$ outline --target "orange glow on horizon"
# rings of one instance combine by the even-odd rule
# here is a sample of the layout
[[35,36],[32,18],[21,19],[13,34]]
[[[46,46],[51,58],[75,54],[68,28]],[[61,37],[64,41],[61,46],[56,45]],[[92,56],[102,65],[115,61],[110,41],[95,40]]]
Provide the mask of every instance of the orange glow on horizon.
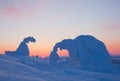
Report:
[[113,55],[120,55],[120,47],[117,45],[107,45],[107,48],[110,54]]
[[[48,51],[48,50],[44,51],[30,51],[30,56],[34,56],[39,55],[37,56],[44,57],[42,56],[47,57],[48,57],[50,53],[51,50]],[[117,47],[113,47],[111,48],[108,46],[107,48],[109,53],[112,55],[120,55],[120,50],[118,49],[113,49]],[[69,53],[66,51],[62,51],[57,53],[59,54],[57,55],[62,56],[68,56]],[[0,52],[0,54],[5,54],[5,51],[8,51],[4,49],[3,48]],[[10,51],[15,51],[13,50],[7,50]],[[3,51],[2,52],[2,50],[3,50]]]
[[112,41],[114,40],[109,41],[108,40],[104,41],[104,42],[108,51],[111,55],[120,55],[120,45],[119,41],[116,40]]
[[58,50],[57,52],[59,56],[64,56],[62,57],[66,56],[69,56],[69,52],[68,51],[63,49],[64,50]]
[[[52,47],[51,49],[52,45],[51,47],[49,46],[43,46],[45,47],[41,46],[42,47],[37,46],[37,44],[31,44],[28,46],[30,51],[30,56],[36,56],[37,55],[41,57],[49,57],[49,55],[52,50]],[[105,42],[105,44],[109,53],[112,55],[120,55],[120,44],[117,42],[112,43],[110,42]],[[8,46],[2,46],[2,48],[0,48],[0,54],[4,54],[6,50],[7,51],[15,51],[17,49],[17,45],[14,45],[10,47]],[[66,50],[61,50],[63,51],[58,50],[58,52],[57,52],[59,56],[69,56],[69,52]]]

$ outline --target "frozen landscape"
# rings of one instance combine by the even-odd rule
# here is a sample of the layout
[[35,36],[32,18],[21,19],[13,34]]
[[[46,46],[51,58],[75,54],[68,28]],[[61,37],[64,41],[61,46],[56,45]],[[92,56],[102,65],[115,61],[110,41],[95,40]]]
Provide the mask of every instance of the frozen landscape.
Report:
[[113,64],[116,71],[114,72],[107,73],[95,72],[83,70],[80,70],[77,65],[77,63],[71,62],[69,58],[61,58],[57,66],[56,67],[52,67],[49,63],[47,57],[46,59],[31,57],[15,57],[3,55],[0,55],[0,81],[120,81],[120,64]]
[[[111,57],[108,52],[104,43],[92,36],[88,35],[81,35],[73,39],[65,39],[60,42],[56,43],[48,58],[32,57],[29,56],[29,50],[27,44],[27,43],[37,41],[32,37],[28,37],[24,39],[23,40],[20,44],[16,51],[10,52],[12,51],[6,51],[4,55],[2,54],[0,54],[0,81],[120,81],[120,57]],[[69,51],[69,57],[60,57],[57,53],[57,51],[58,49],[63,50],[61,49],[65,49]]]
[[120,0],[0,0],[0,81],[120,81]]

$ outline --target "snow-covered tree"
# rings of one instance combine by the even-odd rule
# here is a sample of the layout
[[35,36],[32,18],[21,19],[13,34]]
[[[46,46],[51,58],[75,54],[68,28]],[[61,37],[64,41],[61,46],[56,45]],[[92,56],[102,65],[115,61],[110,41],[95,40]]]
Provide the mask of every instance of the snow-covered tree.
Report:
[[35,38],[31,37],[26,37],[28,38],[24,38],[22,42],[21,42],[16,50],[16,51],[11,52],[13,51],[6,51],[6,54],[9,55],[18,55],[29,56],[29,49],[27,45],[27,43],[32,42],[36,42]]

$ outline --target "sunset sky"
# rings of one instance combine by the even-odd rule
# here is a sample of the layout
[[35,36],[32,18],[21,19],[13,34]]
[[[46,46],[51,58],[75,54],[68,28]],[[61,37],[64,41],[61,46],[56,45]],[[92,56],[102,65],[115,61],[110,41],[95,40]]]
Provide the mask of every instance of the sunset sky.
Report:
[[28,36],[32,36],[37,39],[36,43],[29,43],[29,47],[31,55],[39,55],[43,57],[45,56],[49,56],[49,54],[52,50],[53,46],[58,42],[64,39],[68,39],[69,38],[73,39],[77,36],[83,34],[87,34],[95,36],[95,37],[104,42],[107,47],[107,48],[111,55],[115,55],[119,54],[120,56],[120,0],[0,0],[0,54],[4,54],[5,49],[6,50],[10,50],[11,51],[16,50],[19,44],[23,39],[24,38]]

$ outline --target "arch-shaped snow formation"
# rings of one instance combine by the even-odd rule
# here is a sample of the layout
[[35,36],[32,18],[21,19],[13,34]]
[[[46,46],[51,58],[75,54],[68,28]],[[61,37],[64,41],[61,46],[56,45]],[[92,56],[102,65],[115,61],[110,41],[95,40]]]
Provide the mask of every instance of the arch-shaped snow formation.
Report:
[[79,36],[74,39],[65,39],[60,42],[56,43],[53,49],[53,50],[50,55],[50,64],[56,65],[54,64],[56,64],[59,57],[57,53],[57,49],[60,48],[60,50],[65,49],[67,49],[69,51],[69,55],[71,58],[71,59],[75,60],[79,60],[81,70],[82,69],[94,71],[103,71],[101,72],[105,71],[104,72],[111,70],[112,66],[111,58],[108,51],[107,50],[105,44],[101,41],[90,35],[81,35]]

